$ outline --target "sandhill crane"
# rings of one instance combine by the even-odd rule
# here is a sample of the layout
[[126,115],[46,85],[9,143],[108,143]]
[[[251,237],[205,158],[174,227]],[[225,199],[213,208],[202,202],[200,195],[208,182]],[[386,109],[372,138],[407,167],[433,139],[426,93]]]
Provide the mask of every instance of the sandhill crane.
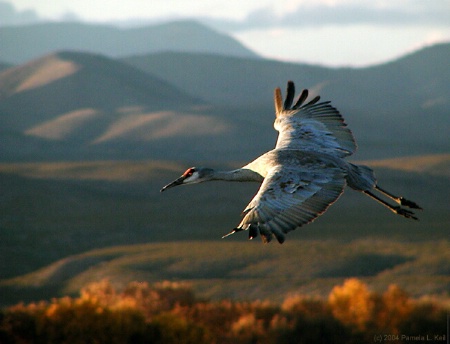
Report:
[[[275,148],[241,168],[230,171],[217,171],[213,169],[192,167],[188,169],[177,179],[162,188],[161,192],[178,185],[184,185],[216,180],[262,183],[259,190],[243,212],[243,218],[239,225],[224,237],[243,230],[248,230],[250,240],[260,234],[264,242],[269,242],[274,235],[280,244],[284,242],[286,233],[312,221],[324,212],[342,194],[345,184],[353,189],[363,192],[395,213],[403,217],[418,220],[413,212],[402,207],[421,209],[416,203],[389,193],[377,185],[373,171],[368,167],[347,162],[345,158],[355,152],[356,146],[354,138],[337,109],[330,105],[329,101],[319,103],[319,95],[305,104],[309,90],[303,90],[298,99],[292,107],[295,91],[294,82],[288,81],[286,97],[283,104],[280,88],[276,88],[274,95],[276,118],[273,126],[279,133]],[[398,203],[394,206],[376,195],[375,191]]]

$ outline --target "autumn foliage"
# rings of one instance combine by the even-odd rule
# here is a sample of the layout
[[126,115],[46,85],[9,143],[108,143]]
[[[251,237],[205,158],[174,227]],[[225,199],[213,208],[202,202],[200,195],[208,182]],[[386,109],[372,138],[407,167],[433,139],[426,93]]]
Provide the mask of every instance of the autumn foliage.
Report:
[[287,296],[281,305],[266,301],[242,302],[223,301],[211,302],[197,299],[188,285],[178,283],[164,282],[153,285],[135,282],[131,283],[121,290],[116,289],[106,280],[89,285],[82,290],[78,298],[65,297],[46,302],[20,304],[3,310],[0,314],[0,343],[173,343],[344,343],[373,343],[375,339],[388,335],[398,343],[409,343],[407,336],[426,336],[434,340],[436,335],[446,335],[447,307],[434,301],[419,301],[411,298],[394,284],[381,294],[370,291],[368,287],[358,279],[349,279],[342,285],[334,287],[327,299],[306,297],[299,295]]

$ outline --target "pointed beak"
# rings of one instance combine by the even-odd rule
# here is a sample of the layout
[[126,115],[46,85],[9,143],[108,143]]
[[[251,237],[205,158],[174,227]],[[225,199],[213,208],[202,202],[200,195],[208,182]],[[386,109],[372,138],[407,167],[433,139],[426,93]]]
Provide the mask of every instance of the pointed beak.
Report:
[[184,175],[182,176],[170,183],[164,186],[164,187],[159,191],[162,192],[170,188],[183,184],[183,181],[187,178]]

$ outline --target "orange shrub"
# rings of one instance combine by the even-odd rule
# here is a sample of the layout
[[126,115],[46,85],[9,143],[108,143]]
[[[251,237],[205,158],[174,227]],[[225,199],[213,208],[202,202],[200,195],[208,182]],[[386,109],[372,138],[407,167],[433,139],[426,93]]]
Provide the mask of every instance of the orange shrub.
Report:
[[152,286],[146,283],[132,282],[120,291],[116,289],[106,280],[91,284],[82,289],[78,298],[65,297],[45,302],[16,305],[0,312],[0,343],[146,343],[165,344],[178,343],[239,344],[256,343],[260,344],[311,343],[354,343],[373,342],[374,336],[382,334],[398,335],[395,343],[406,343],[408,339],[402,339],[399,334],[446,335],[446,315],[448,309],[434,301],[415,301],[397,286],[391,286],[382,294],[370,291],[366,284],[357,279],[350,279],[333,288],[327,300],[302,296],[288,296],[281,305],[265,301],[243,302],[224,301],[212,302],[197,300],[191,288],[185,284],[164,282]]
[[382,333],[399,334],[401,333],[401,326],[405,320],[409,317],[413,309],[413,302],[407,293],[395,285],[390,285],[387,291],[382,295],[377,315],[375,321],[376,328]]
[[357,330],[362,331],[366,330],[367,326],[373,318],[373,314],[375,310],[375,299],[374,294],[370,292],[365,284],[356,278],[345,280],[345,283],[341,286],[335,286],[332,290],[329,296],[328,301],[331,307],[334,317],[340,321],[345,325],[355,327]]

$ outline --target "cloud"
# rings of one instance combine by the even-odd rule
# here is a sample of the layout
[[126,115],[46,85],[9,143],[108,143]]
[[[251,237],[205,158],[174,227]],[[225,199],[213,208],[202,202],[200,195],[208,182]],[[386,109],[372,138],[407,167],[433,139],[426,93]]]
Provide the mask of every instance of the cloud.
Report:
[[383,1],[365,2],[319,2],[308,4],[301,2],[290,12],[278,13],[273,5],[258,8],[249,13],[244,20],[204,19],[210,25],[223,30],[236,31],[274,27],[319,27],[335,25],[356,25],[361,24],[403,26],[408,25],[419,25],[434,26],[439,25],[448,26],[448,13],[450,13],[450,2],[440,0],[434,1],[431,5],[428,1],[410,0],[398,1],[395,6]]
[[[60,0],[45,6],[27,1],[32,9],[19,11],[15,6],[4,0],[0,0],[0,25],[21,24],[44,20],[38,13],[45,13],[46,17],[62,20],[88,20],[86,16],[86,9],[90,9],[89,15],[102,15],[101,21],[115,22],[136,20],[138,16],[142,24],[153,21],[188,18],[197,19],[213,27],[226,32],[278,27],[321,27],[335,25],[341,26],[362,24],[381,25],[407,25],[448,26],[448,15],[450,11],[450,0],[435,0],[431,1],[421,0],[373,0],[369,1],[351,0],[261,0],[257,2],[242,2],[242,0],[231,0],[226,2],[215,0],[204,2],[173,0],[154,0],[151,6],[142,8],[139,0],[131,0],[119,6],[112,6],[104,0],[95,2],[95,7],[87,0],[77,2],[75,6],[73,1],[67,0]],[[117,15],[118,10],[129,15],[125,18],[119,19]]]
[[39,17],[35,10],[29,10],[19,11],[11,4],[6,2],[0,1],[0,22],[2,26],[9,25],[20,25],[27,24],[38,21]]

